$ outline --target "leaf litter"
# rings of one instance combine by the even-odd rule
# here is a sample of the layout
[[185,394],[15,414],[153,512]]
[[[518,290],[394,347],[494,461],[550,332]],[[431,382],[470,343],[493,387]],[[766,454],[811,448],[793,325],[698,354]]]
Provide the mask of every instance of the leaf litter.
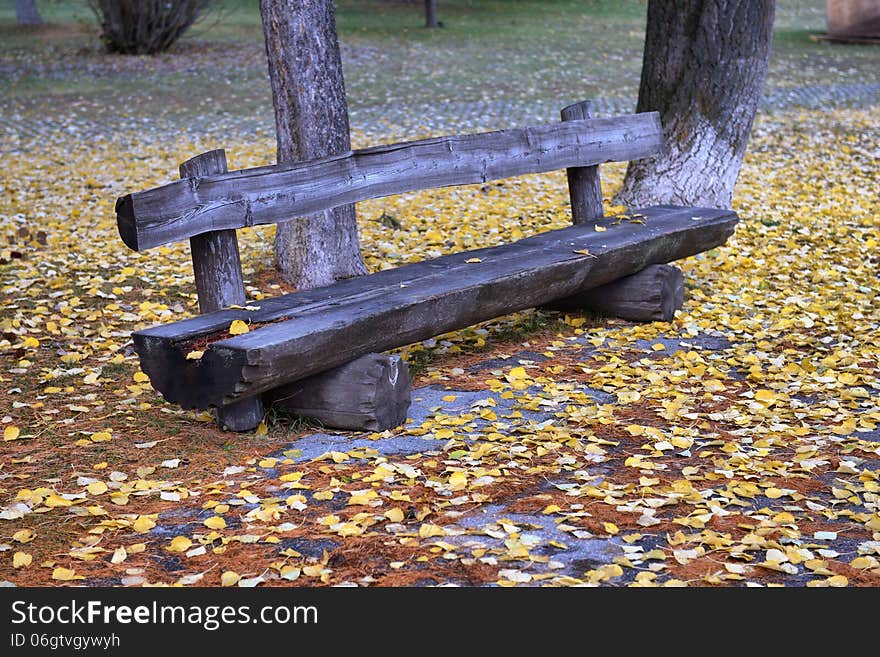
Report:
[[[759,117],[734,202],[743,220],[729,244],[681,262],[688,286],[686,305],[671,322],[637,325],[615,319],[534,311],[508,316],[400,350],[417,373],[415,397],[428,385],[445,391],[423,419],[304,460],[296,445],[315,430],[271,415],[252,435],[223,434],[208,415],[166,405],[140,370],[128,336],[134,330],[198,313],[187,249],[179,244],[139,255],[126,250],[116,235],[112,202],[123,193],[171,180],[178,162],[219,145],[227,149],[233,169],[270,163],[271,140],[158,139],[129,133],[71,152],[59,142],[16,143],[7,151],[0,207],[0,283],[5,300],[0,329],[3,446],[0,468],[0,573],[17,585],[314,586],[318,585],[681,586],[875,586],[880,584],[880,416],[878,267],[877,126],[870,110],[780,112]],[[563,171],[485,185],[415,193],[359,204],[361,238],[368,267],[375,270],[476,247],[494,245],[567,224],[569,212]],[[284,289],[270,271],[272,229],[240,230],[249,305]],[[382,444],[399,437],[420,438],[432,447],[416,453],[388,454]],[[607,196],[620,184],[623,166],[602,165]],[[358,134],[361,144],[376,142],[377,135]]]

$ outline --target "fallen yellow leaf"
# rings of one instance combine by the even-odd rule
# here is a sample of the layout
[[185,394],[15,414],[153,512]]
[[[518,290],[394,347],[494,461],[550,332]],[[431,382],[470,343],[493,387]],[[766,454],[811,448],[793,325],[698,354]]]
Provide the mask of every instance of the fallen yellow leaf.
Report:
[[226,528],[226,523],[224,518],[219,516],[213,516],[204,520],[203,524],[210,529],[219,530]]
[[229,333],[232,335],[239,335],[243,334],[248,333],[250,329],[244,321],[240,320],[234,320],[231,324],[229,328]]
[[62,567],[57,567],[53,569],[52,579],[60,581],[64,581],[81,580],[85,578],[82,576],[76,575],[75,570]]
[[136,533],[144,533],[148,532],[156,526],[155,520],[148,516],[140,515],[132,525],[132,527]]
[[85,489],[92,495],[100,495],[108,491],[108,486],[102,481],[98,481],[88,484]]
[[167,549],[172,552],[186,552],[193,544],[192,540],[185,536],[180,535],[173,538],[170,543]]
[[31,541],[35,538],[35,533],[30,529],[22,529],[17,531],[12,534],[12,539],[18,542],[22,543],[26,543]]
[[27,566],[32,563],[32,555],[28,553],[20,551],[16,551],[13,556],[13,568],[22,568]]
[[399,508],[395,507],[385,512],[384,516],[392,522],[399,523],[403,521],[404,517],[404,512]]
[[221,576],[221,586],[228,587],[236,585],[241,578],[239,574],[234,571],[224,571]]
[[445,536],[446,532],[443,528],[437,525],[429,523],[423,523],[419,529],[419,536],[422,538],[428,538],[436,536]]

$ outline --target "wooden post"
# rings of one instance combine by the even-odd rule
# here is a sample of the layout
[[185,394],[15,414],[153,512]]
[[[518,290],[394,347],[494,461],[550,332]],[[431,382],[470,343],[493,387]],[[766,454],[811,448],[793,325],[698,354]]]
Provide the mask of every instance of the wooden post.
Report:
[[[204,233],[189,238],[200,312],[204,314],[216,311],[232,305],[245,305],[246,301],[238,244],[235,229],[229,229]],[[234,431],[246,431],[258,426],[263,416],[263,407],[259,397],[254,397],[217,409],[216,416],[219,423]],[[197,156],[181,164],[179,168],[181,178],[193,178],[227,172],[227,163],[224,149],[217,149]]]
[[[604,216],[601,187],[598,165],[593,166],[568,168],[567,175],[572,211],[572,224],[583,224],[592,222]],[[592,101],[585,100],[566,107],[561,110],[562,121],[583,120],[591,118]]]
[[317,420],[323,427],[346,430],[379,432],[400,426],[406,421],[411,397],[411,379],[406,362],[396,355],[372,353],[330,370],[274,389],[263,396],[267,406],[275,406]]
[[683,305],[685,293],[683,274],[679,268],[666,264],[658,264],[649,266],[634,274],[620,278],[614,281],[553,302],[544,306],[550,310],[589,310],[605,316],[616,317],[630,321],[645,322],[660,321],[669,322]]

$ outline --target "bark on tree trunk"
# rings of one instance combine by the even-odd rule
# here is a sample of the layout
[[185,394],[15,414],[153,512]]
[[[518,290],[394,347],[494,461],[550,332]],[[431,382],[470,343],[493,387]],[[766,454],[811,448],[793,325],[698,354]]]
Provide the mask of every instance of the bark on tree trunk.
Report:
[[437,19],[436,4],[436,0],[425,0],[426,28],[436,28],[440,26]]
[[36,7],[35,0],[15,0],[15,8],[18,25],[35,25],[42,24],[42,20]]
[[[350,151],[349,121],[332,0],[261,0],[260,4],[276,121],[278,162],[283,163],[337,154]],[[275,244],[276,262],[281,275],[299,289],[323,286],[340,279],[366,274],[366,268],[359,249],[355,205],[348,205],[278,225]]]
[[645,48],[637,112],[660,111],[666,142],[664,149],[657,155],[629,164],[623,185],[615,201],[631,207],[668,204],[729,208],[768,68],[776,0],[649,0]]

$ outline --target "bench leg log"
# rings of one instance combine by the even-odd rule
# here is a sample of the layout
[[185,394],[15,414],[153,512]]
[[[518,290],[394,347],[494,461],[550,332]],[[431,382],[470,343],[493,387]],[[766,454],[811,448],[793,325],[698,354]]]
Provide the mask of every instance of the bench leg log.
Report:
[[411,398],[411,379],[407,365],[399,356],[371,353],[333,369],[286,385],[263,394],[263,402],[268,407],[272,406],[316,420],[328,428],[376,432],[397,427],[406,421]]
[[[206,314],[234,305],[245,305],[246,299],[236,233],[234,229],[210,231],[190,238],[191,252],[200,312]],[[263,407],[258,397],[241,400],[215,410],[215,416],[220,426],[232,431],[248,431],[257,427],[263,418]],[[218,149],[197,156],[181,164],[179,168],[181,178],[204,176],[227,172],[227,163],[224,149]]]
[[674,266],[662,264],[648,266],[637,273],[612,282],[559,300],[543,307],[553,310],[589,310],[600,314],[638,322],[671,321],[676,310],[682,307],[684,300],[684,280],[681,270]]
[[[567,169],[567,175],[573,225],[586,224],[602,218],[604,214],[599,167],[596,165],[587,167],[576,167]],[[562,121],[586,120],[591,118],[592,102],[587,100],[573,104],[562,109],[561,114]]]

